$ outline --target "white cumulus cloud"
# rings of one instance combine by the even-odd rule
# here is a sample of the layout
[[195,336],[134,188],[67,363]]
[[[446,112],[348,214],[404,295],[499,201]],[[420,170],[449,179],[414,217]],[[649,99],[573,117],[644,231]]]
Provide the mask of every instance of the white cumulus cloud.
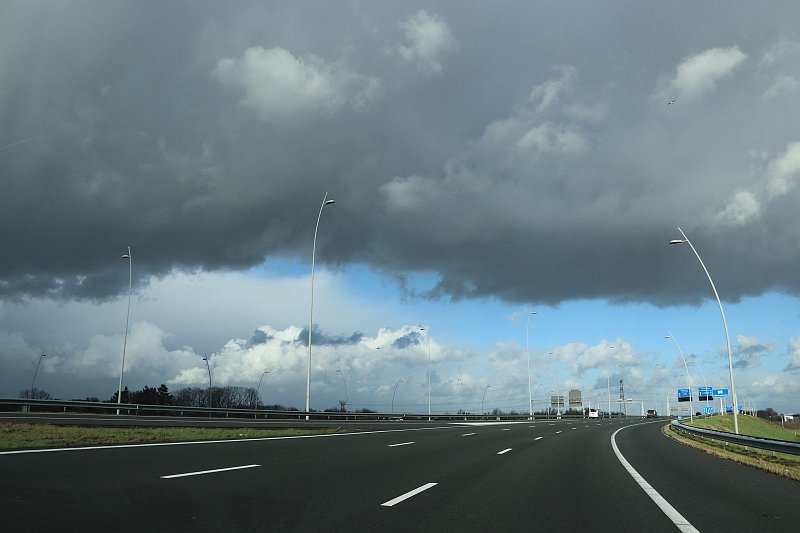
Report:
[[759,201],[751,191],[741,190],[735,192],[723,210],[716,214],[715,218],[718,223],[733,227],[740,227],[745,225],[760,216],[761,212],[761,205]]
[[212,74],[226,87],[243,89],[245,93],[240,103],[257,111],[262,119],[286,117],[309,111],[337,111],[350,101],[358,109],[362,109],[380,94],[382,86],[378,78],[354,74],[343,68],[336,68],[317,56],[310,54],[299,57],[280,47],[265,49],[261,47],[251,47],[246,50],[241,58],[226,58],[219,60]]
[[400,54],[408,62],[415,62],[419,69],[438,73],[442,71],[441,59],[444,54],[455,47],[456,43],[449,26],[437,16],[428,14],[425,10],[421,10],[400,24],[404,31],[408,44],[397,47]]
[[715,89],[719,81],[728,76],[748,57],[736,46],[724,48],[712,48],[688,57],[677,67],[675,75],[665,88],[661,90],[657,96],[661,99],[676,98],[680,100],[690,102],[698,99],[707,93]]

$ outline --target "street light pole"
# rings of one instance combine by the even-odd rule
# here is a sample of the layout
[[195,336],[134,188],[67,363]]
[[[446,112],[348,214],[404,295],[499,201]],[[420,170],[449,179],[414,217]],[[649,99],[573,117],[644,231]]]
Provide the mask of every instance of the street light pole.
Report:
[[[121,256],[122,259],[127,259],[129,263],[129,289],[127,309],[125,331],[122,356],[118,393],[118,405],[121,405],[121,398],[126,350],[128,332],[131,300],[132,284],[132,255],[130,246],[128,246],[128,253]],[[119,407],[116,411],[117,415],[121,414]]]
[[392,398],[391,411],[393,415],[394,411],[394,401],[397,389],[400,383],[404,381],[401,379],[400,378],[395,386]]
[[672,339],[676,346],[682,358],[686,373],[687,385],[689,389],[690,415],[690,422],[693,421],[693,414],[694,412],[692,398],[692,390],[689,372],[687,363],[683,353],[677,341],[671,333],[672,332],[668,331],[669,334],[664,338]]
[[207,367],[209,381],[208,396],[208,406],[213,408],[212,403],[212,398],[211,394],[212,384],[210,368],[209,359],[207,355],[204,355],[203,359],[206,363]]
[[41,363],[43,357],[47,356],[46,355],[44,348],[43,348],[37,363],[35,371],[33,377],[30,395],[30,399],[35,399],[35,382],[39,367]]
[[337,373],[339,373],[343,381],[346,395],[345,399],[344,408],[345,413],[346,411],[346,407],[349,401],[349,397],[348,392],[346,381],[342,370],[341,371],[341,368],[337,369]]
[[328,200],[328,194],[326,191],[321,205],[316,223],[312,249],[311,287],[310,316],[308,334],[308,358],[307,379],[306,402],[305,407],[306,413],[306,420],[309,420],[310,404],[310,382],[311,370],[312,348],[313,311],[314,297],[314,279],[316,242],[319,224],[324,206],[336,203],[333,199]]
[[530,420],[533,420],[532,398],[531,375],[530,364],[529,341],[529,327],[530,319],[531,315],[535,315],[536,311],[530,310],[527,316],[526,327],[526,344],[527,366],[528,378],[529,400],[529,410]]
[[670,241],[670,244],[681,244],[685,242],[689,245],[700,263],[710,283],[718,304],[724,328],[725,333],[729,367],[729,374],[733,404],[734,428],[736,434],[739,434],[738,421],[738,403],[735,386],[733,370],[732,355],[728,328],[722,304],[712,279],[708,270],[691,242],[679,226],[678,229],[684,239],[675,239]]
[[420,330],[426,332],[427,345],[428,349],[427,381],[428,387],[428,420],[431,420],[431,360],[431,353],[430,344],[429,329],[426,327],[421,327]]
[[485,389],[483,394],[482,401],[481,414],[483,415],[485,414],[484,409],[484,405],[486,393],[491,386],[492,385],[487,385]]
[[260,398],[259,394],[260,388],[264,375],[268,374],[269,372],[266,368],[261,375],[259,381],[256,394],[255,401],[254,410],[257,410],[258,404],[258,402]]

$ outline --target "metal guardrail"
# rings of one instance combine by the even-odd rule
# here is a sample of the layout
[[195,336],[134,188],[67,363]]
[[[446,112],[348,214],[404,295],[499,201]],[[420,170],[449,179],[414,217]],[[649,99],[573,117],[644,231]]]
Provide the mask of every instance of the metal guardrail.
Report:
[[762,438],[742,435],[699,428],[688,426],[679,421],[672,421],[671,425],[682,431],[707,436],[715,439],[733,443],[743,446],[752,447],[771,451],[795,455],[800,455],[800,443]]
[[[399,413],[358,413],[354,412],[274,410],[247,408],[217,408],[168,405],[124,404],[75,400],[50,400],[19,398],[0,398],[0,411],[21,410],[51,411],[92,413],[112,411],[127,415],[148,415],[159,414],[178,417],[203,415],[230,418],[296,419],[321,420],[358,420],[425,421],[429,419],[433,421],[498,421],[529,420],[528,414],[485,415],[475,414],[436,414],[429,416],[425,414]],[[561,414],[561,419],[582,419],[582,415],[569,415]],[[537,416],[534,420],[557,420],[555,416]]]

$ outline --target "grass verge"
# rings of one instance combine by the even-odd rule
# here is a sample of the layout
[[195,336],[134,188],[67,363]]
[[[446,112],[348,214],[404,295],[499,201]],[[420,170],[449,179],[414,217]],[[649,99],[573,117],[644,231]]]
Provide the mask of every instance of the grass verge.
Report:
[[224,428],[150,428],[136,427],[120,428],[63,426],[5,423],[0,425],[0,450],[12,450],[109,445],[221,440],[293,436],[340,433],[347,430],[337,429],[302,429],[296,428],[274,429]]
[[674,429],[670,424],[663,427],[664,433],[677,441],[715,456],[730,460],[794,480],[800,481],[800,456],[768,451],[715,440],[704,436],[692,434]]
[[[800,437],[796,430],[788,429],[784,428],[780,425],[762,419],[749,416],[738,416],[739,434],[762,438],[779,440],[791,442],[800,442]],[[695,427],[712,430],[725,432],[734,433],[734,424],[732,416],[714,416],[712,417],[695,419],[692,423],[686,424]]]

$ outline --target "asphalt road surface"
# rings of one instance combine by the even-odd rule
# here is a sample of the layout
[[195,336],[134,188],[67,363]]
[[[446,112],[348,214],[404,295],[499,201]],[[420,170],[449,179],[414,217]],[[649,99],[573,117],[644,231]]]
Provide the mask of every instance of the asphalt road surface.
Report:
[[316,531],[581,531],[604,532],[717,531],[721,532],[798,531],[800,527],[800,484],[683,447],[661,434],[662,422],[622,419],[541,421],[478,425],[446,423],[424,427],[325,436],[171,445],[156,445],[0,454],[0,528],[4,531]]

